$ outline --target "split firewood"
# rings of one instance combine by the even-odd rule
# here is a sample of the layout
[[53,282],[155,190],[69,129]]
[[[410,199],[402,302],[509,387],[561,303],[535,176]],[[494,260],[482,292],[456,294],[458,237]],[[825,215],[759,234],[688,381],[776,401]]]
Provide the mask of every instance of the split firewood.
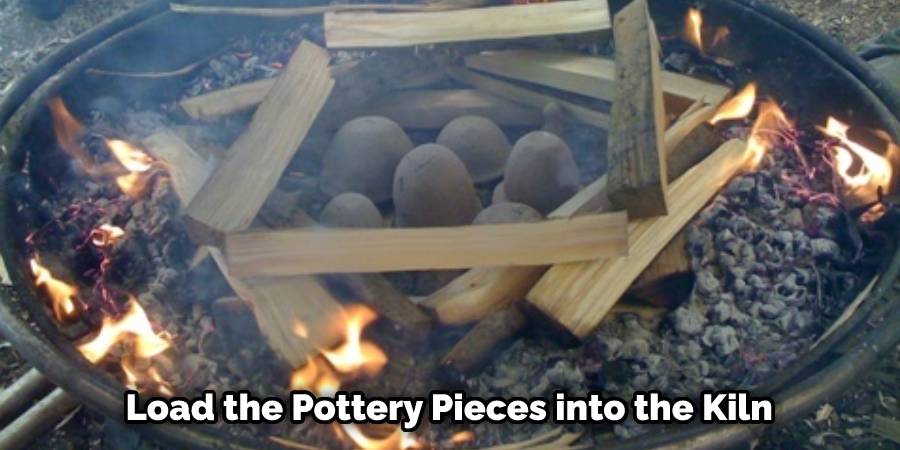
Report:
[[299,367],[306,363],[309,356],[317,354],[323,349],[331,348],[340,343],[343,336],[344,311],[340,301],[331,294],[317,278],[310,276],[302,276],[275,278],[260,277],[252,278],[238,278],[230,275],[225,259],[219,249],[211,247],[210,253],[229,284],[238,296],[251,304],[259,328],[272,351],[292,367]]
[[[527,267],[481,268],[471,269],[455,280],[426,298],[422,304],[432,309],[440,322],[450,325],[460,325],[477,321],[515,301],[521,300],[549,267]],[[548,218],[564,219],[590,212],[609,211],[611,206],[606,195],[606,176],[603,176],[584,188],[550,214]],[[665,134],[666,148],[673,148],[667,159],[669,164],[687,159],[698,161],[710,153],[713,149],[707,149],[705,153],[695,153],[693,149],[680,145],[689,127],[683,123],[689,123],[696,127],[706,120],[700,115],[691,114],[673,125]],[[691,168],[680,163],[677,167],[670,166],[668,172],[670,182]],[[693,158],[681,158],[683,151],[692,154]]]
[[251,110],[261,103],[276,82],[276,78],[270,78],[239,84],[223,89],[188,98],[179,102],[179,106],[194,120],[212,120],[232,114]]
[[650,18],[646,0],[635,0],[616,15],[613,31],[616,42],[616,83],[614,100],[611,112],[611,129],[607,151],[608,165],[608,179],[607,196],[616,208],[627,210],[631,220],[667,214],[667,180],[664,142],[665,114],[662,93],[659,56],[659,47],[654,26]]
[[186,206],[194,198],[218,165],[218,158],[212,157],[203,157],[186,143],[183,139],[171,131],[163,130],[155,133],[143,140],[143,146],[153,156],[165,162],[165,166],[176,194]]
[[298,17],[313,15],[319,15],[330,12],[367,11],[422,11],[446,9],[451,9],[452,5],[383,4],[338,4],[318,6],[294,7],[267,7],[227,6],[211,6],[183,4],[171,3],[170,10],[177,13],[190,14],[219,15],[230,15],[271,18]]
[[529,304],[576,337],[582,338],[591,333],[632,283],[653,260],[656,256],[702,207],[735,175],[745,168],[750,155],[745,142],[738,140],[732,140],[723,145],[710,156],[677,179],[670,187],[671,211],[668,216],[649,218],[631,221],[629,225],[629,252],[627,256],[574,264],[556,265],[546,272],[525,298]]
[[479,90],[415,90],[413,91],[390,92],[377,99],[367,106],[363,115],[377,115],[389,118],[405,129],[441,129],[452,120],[465,115],[477,115],[489,118],[499,126],[530,127],[538,126],[544,121],[540,110],[525,107],[510,101]]
[[471,226],[388,229],[303,229],[233,233],[226,235],[225,248],[232,276],[283,276],[316,273],[339,273],[458,269],[471,267],[545,265],[552,261],[570,262],[622,255],[627,245],[628,236],[625,231],[626,216],[622,213],[607,213],[566,220],[554,220],[545,222]]
[[693,284],[693,275],[691,268],[690,259],[686,249],[687,241],[687,232],[683,229],[666,246],[630,287],[627,293],[656,306],[673,306],[678,302],[686,298]]
[[357,301],[367,304],[389,322],[394,329],[406,338],[408,342],[413,343],[413,347],[424,344],[431,330],[431,318],[422,307],[412,302],[409,298],[398,291],[389,281],[379,274],[365,274],[343,275],[332,274],[324,277],[328,284],[335,286],[336,290],[349,292],[351,301]]
[[513,5],[434,12],[380,13],[326,13],[324,19],[325,37],[328,48],[397,47],[454,42],[528,37],[580,33],[607,30],[610,26],[608,6],[605,0],[574,0],[530,5]]
[[548,104],[555,103],[566,113],[583,124],[599,128],[606,129],[609,124],[609,117],[605,114],[549,95],[543,94],[494,78],[476,73],[470,70],[459,68],[448,68],[448,75],[459,83],[466,84],[514,102],[543,110]]
[[[705,117],[715,108],[709,106],[697,111],[676,124],[671,130],[685,133],[680,143],[666,149],[666,158],[669,171],[682,173],[699,162],[725,141],[706,121],[709,117]],[[678,123],[691,121],[696,122],[689,132],[680,127],[676,130]],[[667,141],[669,135],[667,130]]]
[[[465,61],[467,67],[495,75],[545,86],[606,101],[613,102],[616,88],[615,68],[617,63],[610,59],[560,51],[515,50],[490,51],[468,56]],[[680,111],[692,102],[699,100],[709,104],[719,104],[731,92],[728,87],[668,71],[662,71],[661,78],[666,110],[671,112]]]
[[[326,128],[336,128],[360,113],[360,107],[386,91],[421,87],[434,82],[444,76],[443,71],[436,64],[410,54],[395,52],[382,52],[358,61],[352,61],[332,66],[330,70],[335,82],[334,88],[320,114],[316,124]],[[178,105],[194,120],[213,120],[232,114],[253,110],[263,101],[278,79],[273,78],[258,80],[237,85],[182,100]]]
[[248,127],[230,148],[227,159],[223,161],[186,208],[185,221],[192,236],[199,243],[214,243],[216,234],[242,230],[249,226],[308,132],[334,85],[328,67],[330,56],[327,51],[305,40],[298,47],[272,89],[254,115]]
[[27,448],[36,438],[52,429],[65,415],[75,409],[79,405],[76,400],[60,388],[56,388],[50,393],[5,427],[0,432],[0,448],[12,450]]

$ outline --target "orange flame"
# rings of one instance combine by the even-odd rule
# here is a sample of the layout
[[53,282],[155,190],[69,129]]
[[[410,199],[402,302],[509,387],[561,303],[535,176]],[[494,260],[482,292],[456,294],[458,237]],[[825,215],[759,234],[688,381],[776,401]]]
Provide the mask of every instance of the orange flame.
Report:
[[718,109],[713,117],[708,121],[712,126],[721,121],[742,119],[746,117],[751,113],[755,103],[757,92],[757,88],[756,83],[751,83],[746,86],[735,96],[723,103]]
[[473,431],[469,430],[465,430],[454,433],[448,441],[450,445],[456,446],[474,441],[475,435]]
[[751,156],[748,164],[750,169],[755,169],[762,161],[769,149],[773,147],[777,139],[785,130],[793,127],[793,125],[781,108],[773,100],[768,100],[760,105],[758,116],[753,126],[750,137],[748,141],[748,148],[751,152]]
[[716,47],[726,41],[730,35],[730,29],[725,26],[719,26],[716,30],[714,35],[713,40],[711,47]]
[[703,18],[701,12],[692,6],[689,10],[685,19],[685,38],[702,53],[704,52],[704,48],[702,40],[702,30]]
[[37,287],[43,287],[46,291],[50,298],[52,310],[57,321],[62,322],[75,317],[77,313],[76,305],[74,299],[78,292],[75,286],[66,283],[54,277],[50,271],[39,263],[37,258],[32,258],[30,261],[31,270],[35,278],[35,283]]
[[78,347],[79,351],[92,363],[98,362],[117,344],[129,337],[134,337],[134,356],[142,358],[150,358],[167,350],[171,346],[164,333],[158,333],[154,332],[152,325],[143,309],[134,297],[130,297],[127,311],[120,318],[116,319],[105,317],[99,332],[94,338]]
[[122,228],[108,224],[103,224],[91,232],[91,241],[94,246],[99,247],[107,247],[114,244],[125,235],[125,231]]
[[344,374],[351,374],[362,371],[370,375],[377,374],[387,362],[387,356],[379,347],[372,343],[363,341],[361,339],[363,329],[377,318],[377,314],[370,308],[360,305],[353,305],[346,308],[346,329],[345,342],[334,351],[323,350],[322,354],[337,371]]
[[[847,133],[850,127],[846,124],[833,117],[828,117],[825,127],[819,127],[822,132],[841,141],[833,147],[834,165],[835,170],[842,180],[851,198],[862,203],[875,202],[878,198],[879,192],[884,193],[888,192],[893,174],[893,168],[888,155],[884,156],[880,155],[860,144],[849,139]],[[894,147],[891,145],[888,152],[892,152]]]
[[78,161],[82,166],[87,167],[92,165],[93,161],[84,150],[80,141],[84,134],[84,127],[70,112],[60,97],[56,97],[48,101],[48,107],[50,111],[53,129],[59,147],[67,154]]
[[107,139],[106,143],[112,154],[122,166],[132,172],[146,172],[152,167],[153,159],[146,153],[126,141],[115,139]]
[[120,362],[122,370],[125,375],[125,387],[132,390],[144,391],[146,386],[152,386],[155,391],[167,397],[171,397],[175,395],[171,385],[164,379],[155,366],[152,366],[145,371],[139,370],[131,363],[124,359]]

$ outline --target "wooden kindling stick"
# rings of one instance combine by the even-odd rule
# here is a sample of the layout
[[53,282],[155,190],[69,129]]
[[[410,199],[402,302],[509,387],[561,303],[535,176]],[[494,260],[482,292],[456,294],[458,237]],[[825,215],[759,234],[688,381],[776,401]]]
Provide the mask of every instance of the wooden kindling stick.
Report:
[[605,30],[610,28],[609,12],[607,2],[600,0],[575,0],[527,5],[513,5],[434,12],[377,13],[326,13],[324,19],[325,37],[328,48],[397,47],[442,43],[579,33]]
[[626,217],[625,213],[607,213],[566,220],[554,220],[542,222],[493,225],[386,229],[302,229],[229,233],[225,239],[225,250],[232,276],[284,276],[317,273],[341,273],[455,269],[484,266],[507,266],[544,265],[550,262],[573,262],[624,254],[628,238],[625,232]]

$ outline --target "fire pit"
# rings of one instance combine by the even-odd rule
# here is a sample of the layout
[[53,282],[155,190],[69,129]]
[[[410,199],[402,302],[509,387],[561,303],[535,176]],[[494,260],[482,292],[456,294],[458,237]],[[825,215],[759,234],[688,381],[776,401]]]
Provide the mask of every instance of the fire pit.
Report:
[[[524,37],[502,27],[485,27],[481,41],[438,27],[429,14],[492,13],[395,4],[390,14],[421,14],[422,27],[400,27],[389,14],[341,13],[281,18],[152,2],[72,42],[21,81],[0,106],[5,164],[3,255],[13,283],[0,308],[1,330],[28,360],[68,393],[112,418],[123,416],[123,386],[160,397],[247,388],[261,397],[304,388],[327,396],[344,385],[376,395],[424,395],[428,389],[464,388],[483,396],[535,396],[555,388],[629,393],[652,388],[689,397],[705,389],[747,389],[776,400],[775,423],[783,424],[838,393],[899,340],[896,184],[899,97],[852,55],[793,18],[753,2],[721,0],[697,9],[685,1],[650,6],[656,32],[634,5],[609,5],[627,25],[616,25],[616,54],[607,49],[611,27],[574,19],[567,28]],[[371,448],[410,448],[414,438],[390,427],[161,425],[139,426],[159,441],[190,448],[304,448],[297,445],[352,445]],[[764,425],[703,425],[662,433],[626,424],[586,431],[588,444],[621,448],[692,447],[717,449],[754,438]],[[567,446],[580,436],[547,429],[491,433],[482,427],[423,430],[416,446],[456,446],[473,437],[490,446],[541,434],[549,446]],[[594,18],[597,4],[581,0],[539,6],[565,19],[565,8],[587,7],[571,17]],[[648,70],[660,44],[664,74]],[[666,134],[633,131],[631,123],[640,123]],[[659,102],[634,100],[656,88]],[[402,30],[382,37],[378,26]],[[526,327],[544,331],[521,338]],[[624,88],[613,80],[637,80]]]

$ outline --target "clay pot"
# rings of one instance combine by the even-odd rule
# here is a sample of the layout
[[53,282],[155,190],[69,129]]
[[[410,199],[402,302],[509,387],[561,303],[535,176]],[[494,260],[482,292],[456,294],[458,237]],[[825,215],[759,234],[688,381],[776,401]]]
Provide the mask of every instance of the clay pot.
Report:
[[320,223],[325,226],[341,228],[378,228],[383,226],[383,218],[380,212],[372,201],[368,198],[361,194],[355,193],[343,193],[333,198],[323,209],[320,215]]
[[397,225],[405,227],[418,227],[464,225],[470,224],[481,208],[473,183],[462,161],[451,151],[445,147],[437,144],[425,144],[408,153],[400,162],[395,173],[393,187],[393,195],[395,206],[395,220]]
[[492,193],[491,204],[496,204],[501,203],[509,201],[508,200],[505,193],[504,186],[503,182],[496,185]]
[[354,119],[343,125],[335,134],[323,158],[320,188],[324,193],[333,196],[347,192],[356,192],[364,195],[376,203],[390,199],[392,177],[397,164],[413,147],[412,142],[399,125],[387,118],[376,116],[366,116]]
[[574,195],[579,190],[579,173],[571,151],[564,141],[555,135],[545,131],[536,131],[527,134],[517,141],[508,160],[504,180],[504,191],[509,201],[527,204],[545,215],[553,210]]
[[524,223],[541,221],[544,217],[537,211],[526,204],[507,202],[495,204],[483,210],[473,221],[473,225],[503,224],[510,223]]
[[435,142],[450,149],[462,160],[473,179],[477,183],[485,182],[502,176],[505,164],[511,151],[511,145],[503,132],[492,120],[479,116],[470,115],[456,118],[444,127]]

